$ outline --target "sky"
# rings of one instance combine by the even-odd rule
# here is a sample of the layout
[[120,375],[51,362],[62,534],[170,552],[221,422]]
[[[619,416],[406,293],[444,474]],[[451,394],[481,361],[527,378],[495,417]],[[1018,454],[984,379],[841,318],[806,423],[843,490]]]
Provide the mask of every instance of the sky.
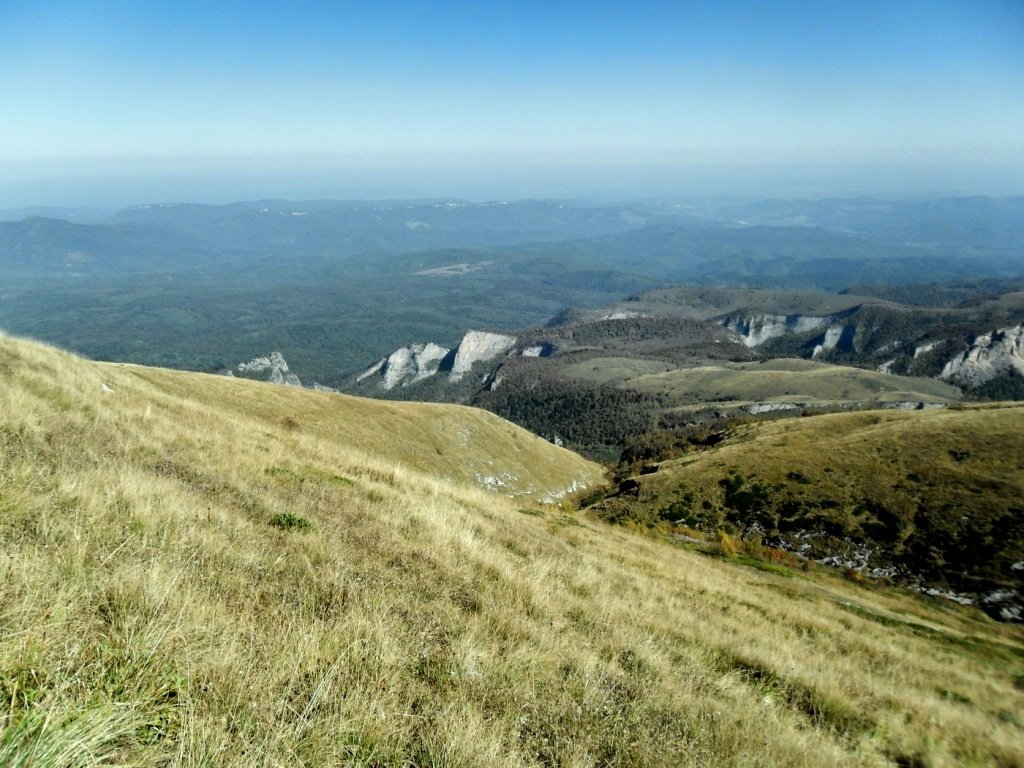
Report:
[[1024,0],[692,2],[334,2],[51,2],[0,0],[0,208],[33,205],[119,205],[168,200],[215,202],[263,197],[575,197],[724,194],[810,196],[832,194],[1024,194]]

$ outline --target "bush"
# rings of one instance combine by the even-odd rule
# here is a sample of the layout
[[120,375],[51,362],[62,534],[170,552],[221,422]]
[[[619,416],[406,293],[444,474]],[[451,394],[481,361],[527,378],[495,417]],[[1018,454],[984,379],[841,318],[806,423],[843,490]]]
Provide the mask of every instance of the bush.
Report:
[[281,512],[272,516],[269,521],[269,525],[285,530],[305,530],[311,528],[312,524],[306,519],[290,512]]
[[745,554],[753,558],[760,559],[764,559],[764,547],[762,541],[762,537],[759,533],[755,532],[748,535],[743,541],[743,550]]
[[739,549],[736,538],[725,531],[719,530],[715,540],[720,554],[730,557],[736,555]]

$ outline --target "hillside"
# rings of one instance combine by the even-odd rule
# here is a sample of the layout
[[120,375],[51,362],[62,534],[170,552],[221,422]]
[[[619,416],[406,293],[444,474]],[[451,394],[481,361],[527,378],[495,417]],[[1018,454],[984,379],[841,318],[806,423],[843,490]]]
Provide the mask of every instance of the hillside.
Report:
[[875,407],[922,407],[965,400],[1014,400],[1024,398],[1024,295],[1013,280],[929,285],[926,291],[936,305],[901,305],[891,300],[863,295],[683,285],[647,291],[603,307],[564,309],[545,324],[504,335],[506,343],[477,358],[472,375],[453,381],[442,353],[456,354],[456,347],[422,343],[402,347],[340,383],[341,389],[392,399],[465,402],[484,407],[537,433],[555,439],[600,461],[615,461],[625,446],[648,433],[709,420]]
[[718,446],[648,467],[648,474],[622,481],[615,494],[596,505],[595,511],[605,519],[637,521],[649,525],[683,525],[711,533],[721,529],[816,558],[845,563],[937,589],[963,593],[995,613],[1024,619],[1024,531],[1020,501],[1024,494],[1024,404],[910,412],[872,411],[769,422],[737,427]]
[[943,382],[922,378],[888,375],[866,370],[799,359],[785,358],[749,363],[729,363],[688,368],[672,368],[644,360],[595,358],[566,367],[563,375],[589,382],[610,383],[644,393],[661,393],[670,396],[675,403],[752,403],[773,402],[830,403],[922,401],[927,402],[955,402],[962,397],[957,388]]
[[[593,476],[593,465],[526,436],[495,418],[457,408],[371,402],[224,378],[92,363],[30,343],[0,336],[0,530],[4,575],[0,582],[0,765],[43,766],[542,765],[854,766],[1024,764],[1024,641],[1018,628],[994,623],[976,611],[891,591],[869,590],[817,571],[759,570],[708,557],[548,506],[533,506],[438,476],[472,479],[471,461],[519,462],[539,492]],[[469,431],[466,447],[436,436],[453,423]]]

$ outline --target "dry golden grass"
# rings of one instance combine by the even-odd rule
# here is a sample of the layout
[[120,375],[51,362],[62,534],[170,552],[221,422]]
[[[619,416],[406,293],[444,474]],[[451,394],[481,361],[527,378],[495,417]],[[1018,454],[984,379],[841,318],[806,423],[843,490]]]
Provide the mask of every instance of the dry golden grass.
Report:
[[[552,508],[522,508],[500,496],[416,472],[418,430],[431,449],[450,447],[423,420],[433,411],[347,400],[345,420],[362,424],[349,438],[331,418],[329,396],[201,376],[88,363],[30,343],[0,338],[0,745],[0,760],[22,765],[257,766],[384,765],[1024,765],[1024,668],[1020,632],[960,609],[869,591],[829,577],[784,577],[717,561]],[[519,439],[525,465],[554,465],[563,460],[547,444]],[[592,466],[574,459],[547,477],[558,487]],[[478,419],[493,420],[455,408],[443,411],[446,420]],[[470,439],[465,461],[487,449]],[[387,453],[398,444],[405,464]]]

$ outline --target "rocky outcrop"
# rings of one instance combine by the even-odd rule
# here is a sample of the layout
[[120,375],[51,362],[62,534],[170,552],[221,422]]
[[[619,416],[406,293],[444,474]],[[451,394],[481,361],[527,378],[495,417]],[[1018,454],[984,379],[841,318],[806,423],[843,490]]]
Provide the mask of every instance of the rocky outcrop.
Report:
[[830,324],[832,318],[815,316],[795,315],[755,314],[753,315],[732,315],[721,321],[724,326],[738,334],[747,347],[755,347],[772,339],[793,333],[804,333],[817,330]]
[[413,344],[395,351],[383,361],[365,374],[360,379],[370,373],[379,372],[383,379],[382,384],[384,388],[390,390],[398,386],[405,386],[433,375],[439,370],[441,363],[451,350],[434,343]]
[[945,403],[904,400],[899,401],[889,401],[881,403],[881,408],[885,409],[900,410],[930,410],[941,409],[947,407]]
[[[434,343],[414,344],[396,350],[387,357],[383,358],[357,377],[356,381],[358,385],[374,378],[379,379],[380,386],[387,390],[421,381],[437,374],[447,372],[451,381],[459,382],[475,363],[490,360],[506,353],[514,347],[517,341],[516,337],[502,334],[478,331],[468,331],[453,351]],[[535,356],[545,356],[546,347],[537,347]]]
[[751,403],[741,406],[742,410],[751,415],[759,415],[769,413],[803,410],[805,406],[799,403],[785,402],[761,402],[759,403]]
[[457,348],[450,375],[451,381],[459,381],[472,367],[476,363],[492,359],[509,351],[516,344],[516,337],[495,333],[476,331],[469,331],[463,338]]
[[291,373],[283,355],[279,352],[275,351],[266,356],[256,357],[245,363],[238,364],[237,373],[252,378],[263,378],[272,383],[296,387],[302,387],[301,381],[295,374]]
[[929,353],[938,346],[940,342],[930,342],[914,348],[913,355],[913,359],[918,359],[921,355]]
[[811,355],[812,358],[816,358],[824,352],[833,350],[837,348],[844,351],[848,351],[853,348],[853,342],[856,331],[856,326],[852,325],[840,325],[830,327],[820,339],[816,342]]
[[1024,323],[978,336],[967,350],[947,362],[938,377],[968,387],[976,387],[1012,370],[1024,376]]

